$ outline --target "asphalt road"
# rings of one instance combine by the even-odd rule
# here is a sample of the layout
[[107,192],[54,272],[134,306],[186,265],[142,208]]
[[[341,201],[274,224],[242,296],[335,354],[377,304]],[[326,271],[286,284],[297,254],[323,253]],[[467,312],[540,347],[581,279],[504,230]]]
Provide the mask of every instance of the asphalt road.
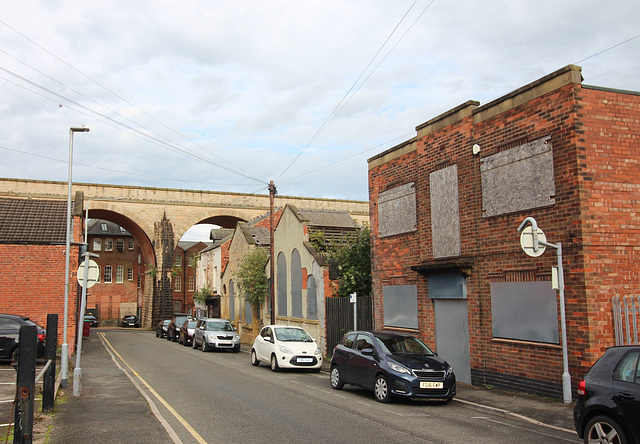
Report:
[[266,362],[257,368],[251,365],[247,346],[241,353],[219,352],[203,352],[155,337],[154,332],[139,330],[111,330],[103,333],[107,346],[124,369],[132,375],[138,386],[155,405],[164,421],[184,443],[244,443],[248,442],[315,443],[339,442],[362,443],[382,442],[475,443],[552,442],[580,442],[576,436],[509,417],[454,400],[449,404],[399,400],[389,404],[377,403],[370,392],[348,386],[339,392],[330,388],[328,374],[291,371],[273,373]]

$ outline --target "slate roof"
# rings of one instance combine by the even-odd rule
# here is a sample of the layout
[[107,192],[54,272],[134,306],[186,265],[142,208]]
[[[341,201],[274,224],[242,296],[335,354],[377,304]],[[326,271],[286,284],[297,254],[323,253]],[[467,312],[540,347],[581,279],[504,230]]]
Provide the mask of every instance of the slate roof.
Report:
[[[112,236],[133,237],[127,230],[122,230],[120,226],[112,222],[100,219],[94,219],[89,221],[87,230],[89,235],[96,236]],[[106,230],[103,230],[103,224],[106,224]]]
[[0,243],[9,244],[66,244],[66,225],[67,201],[62,201],[0,198]]
[[249,243],[253,242],[255,245],[262,246],[270,246],[270,235],[269,228],[248,226],[246,223],[239,223],[238,226],[242,231],[242,232]]
[[323,210],[298,210],[298,214],[305,219],[307,219],[310,226],[340,228],[356,228],[356,222],[347,212],[343,212]]

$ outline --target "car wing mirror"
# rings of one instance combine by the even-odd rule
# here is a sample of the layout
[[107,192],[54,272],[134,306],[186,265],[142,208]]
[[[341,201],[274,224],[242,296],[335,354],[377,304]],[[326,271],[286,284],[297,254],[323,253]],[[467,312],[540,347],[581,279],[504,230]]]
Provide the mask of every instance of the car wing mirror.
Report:
[[264,339],[265,341],[273,343],[273,341],[272,337],[268,336],[265,336]]
[[374,349],[369,347],[369,348],[362,349],[361,352],[363,355],[372,356],[374,353]]

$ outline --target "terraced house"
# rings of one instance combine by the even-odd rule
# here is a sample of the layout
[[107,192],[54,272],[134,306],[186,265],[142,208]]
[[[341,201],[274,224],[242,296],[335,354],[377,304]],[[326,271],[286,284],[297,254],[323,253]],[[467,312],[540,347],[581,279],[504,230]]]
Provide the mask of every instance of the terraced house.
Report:
[[486,385],[561,398],[563,358],[559,293],[554,288],[552,267],[558,262],[553,248],[533,258],[521,249],[519,226],[528,217],[534,218],[550,243],[562,245],[567,319],[568,364],[574,385],[606,348],[616,344],[612,298],[640,294],[640,219],[637,212],[640,199],[640,93],[584,85],[581,67],[570,65],[486,104],[469,101],[416,127],[416,136],[369,159],[370,212],[372,233],[373,285],[377,328],[407,331],[421,337],[454,366],[458,380],[480,386]]

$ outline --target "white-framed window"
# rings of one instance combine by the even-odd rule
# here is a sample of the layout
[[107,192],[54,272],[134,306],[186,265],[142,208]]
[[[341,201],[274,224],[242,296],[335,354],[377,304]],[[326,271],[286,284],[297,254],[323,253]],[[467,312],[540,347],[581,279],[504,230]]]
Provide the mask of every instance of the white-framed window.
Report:
[[117,239],[116,244],[116,251],[119,252],[124,252],[124,240],[122,239]]
[[131,240],[131,238],[128,242],[128,250],[134,250],[134,240]]
[[181,267],[182,265],[182,255],[176,254],[174,257],[174,266],[177,267]]
[[112,266],[110,265],[105,265],[104,268],[104,283],[111,283],[112,281]]
[[101,231],[106,232],[108,232],[108,227],[106,223],[101,223]]
[[187,290],[191,292],[195,291],[195,277],[193,276],[188,276],[188,286]]
[[133,281],[134,273],[133,268],[128,268],[127,273],[127,280],[129,281]]
[[195,257],[196,257],[195,253],[192,253],[188,255],[188,265],[191,267],[195,267]]
[[174,279],[174,291],[176,292],[180,292],[182,289],[182,283],[181,276],[175,276]]
[[124,266],[120,265],[117,265],[116,270],[116,283],[123,283],[124,277]]
[[104,245],[105,247],[105,251],[113,251],[113,240],[111,239],[105,239]]
[[93,251],[101,251],[102,247],[102,240],[99,238],[94,238],[93,241]]

